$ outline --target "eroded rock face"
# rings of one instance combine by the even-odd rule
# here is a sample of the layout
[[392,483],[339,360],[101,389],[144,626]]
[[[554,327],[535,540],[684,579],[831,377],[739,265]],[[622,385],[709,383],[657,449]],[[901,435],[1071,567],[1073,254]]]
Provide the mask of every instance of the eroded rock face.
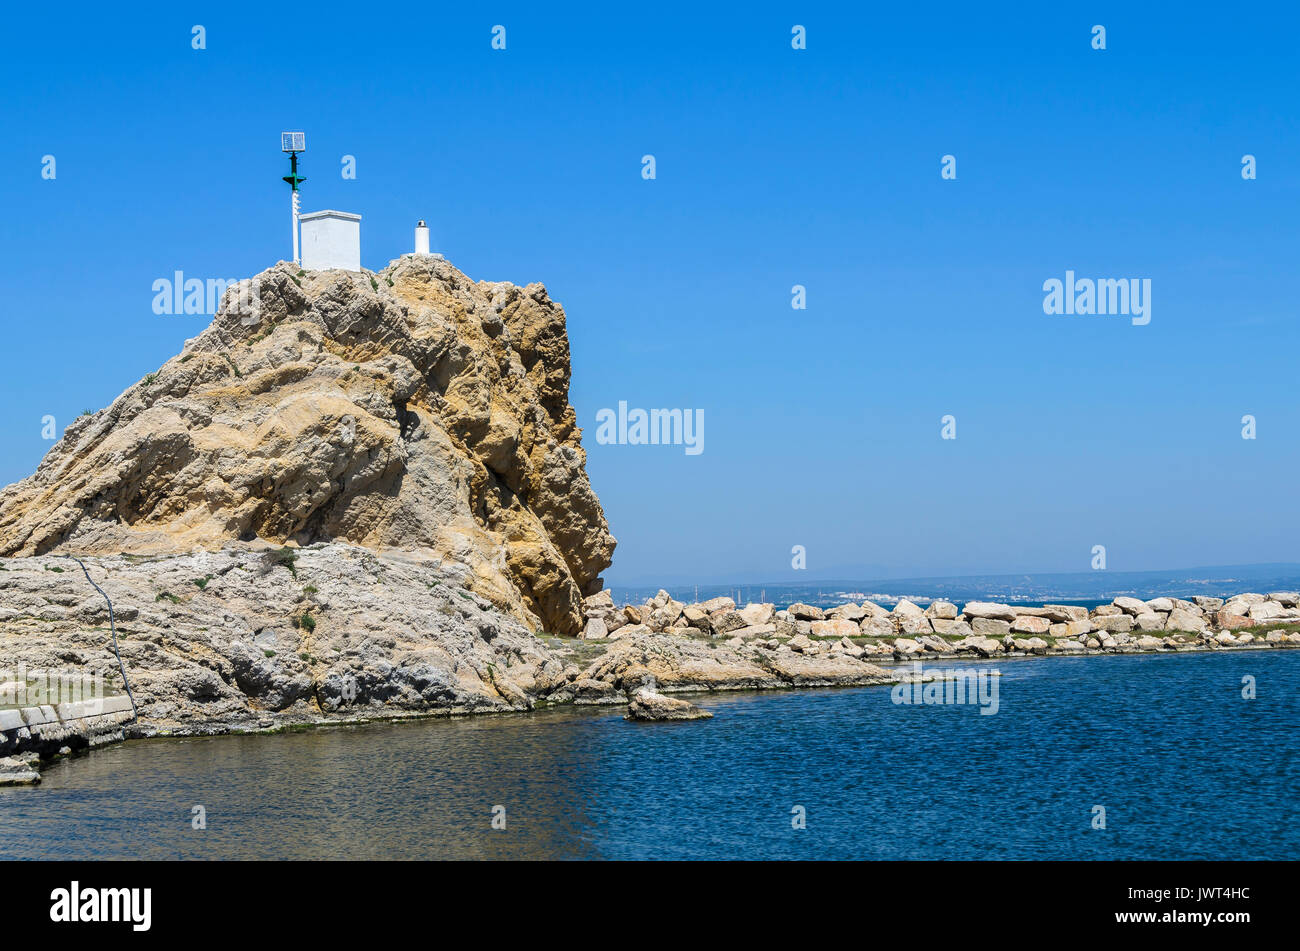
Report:
[[[235,546],[221,551],[154,557],[120,555],[85,559],[89,573],[113,601],[119,649],[143,721],[157,728],[188,728],[218,724],[250,726],[265,718],[278,722],[337,716],[388,716],[436,710],[466,712],[527,709],[537,697],[567,683],[565,667],[519,622],[463,589],[464,567],[449,568],[419,553],[375,553],[357,546],[332,543],[291,552]],[[50,556],[7,560],[0,575],[0,670],[39,669],[103,673],[114,688],[122,687],[111,643],[107,605],[72,560]]]
[[210,326],[157,372],[124,392],[110,407],[73,423],[31,477],[0,491],[0,556],[28,556],[52,552],[149,554],[217,550],[233,541],[308,544],[341,540],[374,549],[418,549],[469,568],[468,586],[533,627],[570,635],[582,630],[582,598],[599,590],[615,544],[585,471],[585,455],[568,394],[570,367],[564,313],[541,286],[472,281],[446,261],[406,255],[379,273],[301,272],[285,262],[230,290]]

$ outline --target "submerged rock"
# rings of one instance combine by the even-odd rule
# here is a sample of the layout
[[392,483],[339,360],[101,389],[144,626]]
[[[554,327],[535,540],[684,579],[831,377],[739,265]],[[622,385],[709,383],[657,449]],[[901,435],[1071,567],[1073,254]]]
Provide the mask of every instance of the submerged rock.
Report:
[[41,780],[40,774],[27,759],[16,757],[2,757],[0,761],[0,787],[6,786],[29,785],[39,784]]

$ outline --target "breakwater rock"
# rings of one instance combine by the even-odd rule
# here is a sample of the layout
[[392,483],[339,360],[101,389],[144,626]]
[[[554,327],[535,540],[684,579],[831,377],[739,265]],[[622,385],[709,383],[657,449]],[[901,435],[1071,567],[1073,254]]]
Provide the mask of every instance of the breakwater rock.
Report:
[[974,600],[962,606],[938,599],[924,607],[903,599],[890,609],[868,600],[825,609],[796,602],[781,610],[769,603],[738,605],[728,596],[690,604],[676,601],[664,590],[642,604],[616,606],[606,590],[584,600],[584,639],[621,642],[665,633],[716,639],[734,649],[763,650],[773,655],[765,662],[767,670],[841,658],[903,658],[920,654],[995,656],[1002,654],[1117,652],[1300,646],[1300,592],[1244,593],[1227,598],[1197,597],[1190,600],[1165,597],[1146,600],[1123,596],[1092,609],[1074,605],[1028,606]]

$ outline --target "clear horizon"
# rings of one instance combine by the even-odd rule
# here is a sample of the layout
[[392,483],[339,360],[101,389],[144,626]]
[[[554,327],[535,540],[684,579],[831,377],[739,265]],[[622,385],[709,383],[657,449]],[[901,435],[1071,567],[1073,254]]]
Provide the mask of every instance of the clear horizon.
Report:
[[[856,575],[812,575],[805,577],[792,574],[788,577],[715,579],[675,578],[662,583],[673,586],[696,584],[709,587],[725,586],[730,584],[748,587],[762,585],[810,585],[840,583],[854,583],[956,582],[970,580],[993,580],[1015,578],[1030,578],[1041,581],[1057,578],[1094,577],[1102,584],[1106,578],[1117,579],[1145,576],[1161,577],[1200,572],[1218,573],[1227,572],[1247,573],[1268,570],[1294,573],[1300,583],[1300,562],[1265,562],[1233,565],[1197,565],[1181,568],[1133,569],[1124,571],[1026,572],[993,572],[953,575],[866,576]],[[641,588],[660,584],[654,578],[624,579],[607,572],[602,576],[606,581],[606,587]]]

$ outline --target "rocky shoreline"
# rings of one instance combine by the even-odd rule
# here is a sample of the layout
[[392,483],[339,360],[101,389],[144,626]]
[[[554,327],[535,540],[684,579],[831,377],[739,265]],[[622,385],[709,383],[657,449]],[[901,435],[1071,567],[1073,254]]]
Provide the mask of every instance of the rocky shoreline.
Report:
[[406,255],[377,272],[309,272],[283,262],[228,290],[217,315],[176,356],[100,410],[73,421],[30,477],[0,490],[0,681],[30,695],[28,671],[103,680],[112,693],[124,693],[114,638],[139,715],[93,724],[46,700],[0,701],[0,781],[29,782],[42,763],[120,738],[261,731],[368,720],[517,712],[555,704],[626,704],[631,719],[695,719],[704,714],[672,692],[892,684],[901,677],[881,664],[920,657],[999,657],[1300,646],[1300,596],[1293,591],[1186,600],[1121,598],[1095,609],[901,601],[890,611],[870,601],[834,606],[675,602],[665,590],[644,604],[615,605],[601,578],[616,544],[588,477],[576,412],[567,400],[571,369],[564,312],[542,286],[472,280],[445,261]]
[[[534,633],[473,589],[476,578],[470,568],[421,551],[380,551],[340,543],[322,543],[301,548],[251,544],[181,555],[85,557],[86,569],[112,600],[119,648],[140,717],[120,727],[125,738],[266,731],[301,726],[400,718],[515,712],[553,704],[625,704],[650,679],[659,692],[892,683],[893,675],[856,657],[838,653],[816,657],[791,650],[737,649],[716,639],[630,631],[605,643]],[[109,689],[121,692],[107,604],[72,562],[50,556],[0,559],[0,671],[44,670],[66,677],[102,676]],[[98,738],[72,729],[55,744],[33,730],[0,731],[0,759],[37,753],[44,759],[90,748]],[[9,771],[30,773],[29,758]],[[649,712],[676,705],[650,703]]]
[[[932,602],[924,609],[905,599],[889,610],[868,600],[824,609],[797,602],[779,610],[771,603],[738,605],[728,597],[687,605],[662,592],[642,605],[615,605],[607,591],[584,598],[582,637],[535,634],[470,589],[473,574],[420,552],[384,551],[330,542],[297,549],[241,545],[214,552],[145,558],[124,555],[85,559],[92,576],[113,598],[120,649],[140,711],[138,720],[114,722],[102,731],[71,729],[54,734],[0,732],[0,781],[32,781],[41,763],[125,738],[255,732],[376,720],[520,712],[558,704],[627,706],[628,719],[694,719],[703,713],[672,693],[894,684],[901,675],[884,665],[922,659],[999,658],[1300,647],[1300,595],[1294,592],[1248,593],[1228,598],[1117,598],[1092,610],[1072,605],[1021,606],[990,602]],[[0,559],[0,671],[18,666],[103,675],[117,688],[104,599],[54,557]]]

